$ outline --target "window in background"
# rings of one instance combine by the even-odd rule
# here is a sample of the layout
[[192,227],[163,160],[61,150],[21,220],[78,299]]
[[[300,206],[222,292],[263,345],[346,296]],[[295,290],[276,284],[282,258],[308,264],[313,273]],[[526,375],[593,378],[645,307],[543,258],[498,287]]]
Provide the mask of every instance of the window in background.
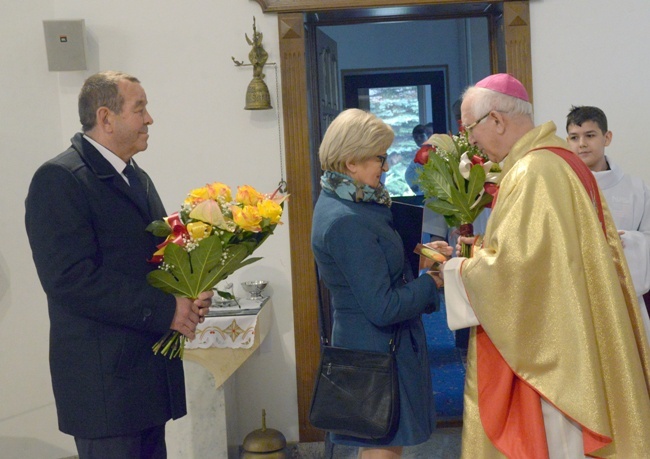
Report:
[[412,138],[412,130],[416,125],[427,123],[426,119],[420,119],[420,102],[418,98],[418,86],[402,86],[404,87],[374,88],[369,90],[368,106],[367,110],[376,115],[393,128],[395,139],[388,153],[388,160],[390,168],[386,175],[384,182],[391,196],[410,196],[414,194],[405,179],[405,173],[417,150],[417,146]]
[[433,123],[434,132],[447,133],[449,124],[448,119],[446,80],[446,69],[427,71],[406,71],[400,69],[389,72],[384,70],[380,73],[374,72],[349,74],[345,71],[343,77],[344,86],[345,108],[359,108],[373,113],[393,128],[395,135],[395,141],[388,151],[390,169],[385,178],[384,183],[392,197],[409,196],[414,195],[405,178],[405,174],[418,149],[412,135],[413,128],[419,124]]

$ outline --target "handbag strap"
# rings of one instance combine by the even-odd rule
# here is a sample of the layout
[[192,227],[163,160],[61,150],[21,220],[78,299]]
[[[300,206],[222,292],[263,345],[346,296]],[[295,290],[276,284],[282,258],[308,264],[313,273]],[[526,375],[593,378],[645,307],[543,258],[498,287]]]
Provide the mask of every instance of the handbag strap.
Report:
[[[324,318],[325,315],[324,310],[322,298],[319,298],[318,318],[319,322],[320,336],[320,340],[321,346],[330,346],[330,339],[327,335]],[[399,337],[400,339],[399,331],[403,323],[401,322],[397,324],[396,323],[393,335],[389,342],[389,352],[394,353],[399,346]]]

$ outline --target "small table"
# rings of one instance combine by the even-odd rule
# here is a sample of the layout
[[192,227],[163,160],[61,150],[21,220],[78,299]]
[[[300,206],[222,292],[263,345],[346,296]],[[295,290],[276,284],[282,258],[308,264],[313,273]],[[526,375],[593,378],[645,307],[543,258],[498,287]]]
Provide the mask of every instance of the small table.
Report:
[[218,388],[251,356],[268,334],[271,322],[271,304],[268,297],[261,301],[256,301],[252,306],[249,300],[240,300],[243,309],[221,311],[218,315],[207,317],[204,322],[197,327],[195,340],[185,344],[184,359],[198,363],[210,371],[215,379],[215,387]]
[[220,348],[241,348],[248,349],[253,346],[258,315],[269,298],[267,297],[260,300],[251,300],[241,299],[236,303],[232,301],[232,306],[211,308],[203,323],[197,326],[195,339],[185,344],[185,349],[204,349],[213,347]]
[[[206,457],[225,458],[229,456],[228,427],[235,427],[229,423],[226,414],[226,397],[224,384],[256,350],[269,333],[272,319],[272,302],[267,298],[262,302],[257,302],[259,308],[251,314],[245,314],[238,312],[229,315],[226,311],[218,317],[207,317],[205,321],[197,327],[197,337],[203,331],[209,331],[213,327],[224,328],[221,324],[244,324],[239,320],[244,317],[253,317],[255,321],[252,331],[239,325],[244,332],[235,332],[236,340],[232,340],[228,331],[223,332],[226,337],[225,343],[227,347],[198,347],[198,342],[193,344],[187,343],[184,353],[187,406],[188,415],[166,425],[168,454],[170,459],[182,459],[190,457]],[[250,347],[232,347],[238,338],[250,339]],[[214,378],[214,386],[205,383],[212,380],[210,373]]]

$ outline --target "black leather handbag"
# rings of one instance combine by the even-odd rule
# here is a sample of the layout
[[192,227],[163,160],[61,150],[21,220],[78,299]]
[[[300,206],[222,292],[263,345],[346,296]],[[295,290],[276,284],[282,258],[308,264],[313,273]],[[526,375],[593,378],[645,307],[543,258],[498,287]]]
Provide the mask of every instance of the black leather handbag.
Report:
[[380,439],[390,436],[397,428],[399,420],[399,390],[395,355],[399,326],[397,326],[393,336],[388,345],[388,352],[377,352],[342,348],[330,346],[325,331],[321,313],[321,340],[322,344],[321,359],[312,397],[309,416],[310,422],[314,427],[335,433],[366,439]]

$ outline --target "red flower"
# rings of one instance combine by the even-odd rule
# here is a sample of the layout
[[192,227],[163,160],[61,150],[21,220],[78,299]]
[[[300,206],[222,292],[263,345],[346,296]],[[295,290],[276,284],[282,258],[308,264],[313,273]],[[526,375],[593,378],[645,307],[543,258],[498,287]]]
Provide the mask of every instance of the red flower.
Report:
[[164,260],[164,249],[166,245],[173,243],[183,247],[186,245],[185,239],[189,237],[189,234],[186,227],[181,221],[179,213],[177,212],[165,218],[171,229],[171,233],[166,239],[166,240],[156,246],[157,250],[153,255],[151,259],[147,260],[149,263],[158,264]]
[[487,181],[484,185],[484,191],[493,196],[493,198],[491,202],[484,207],[488,208],[492,208],[496,200],[498,192],[498,185],[494,183],[488,182]]
[[430,152],[435,151],[435,147],[429,144],[423,144],[416,154],[414,160],[414,162],[419,164],[424,165],[428,162]]
[[473,155],[471,159],[472,164],[475,165],[483,165],[485,162],[484,158],[478,155]]

